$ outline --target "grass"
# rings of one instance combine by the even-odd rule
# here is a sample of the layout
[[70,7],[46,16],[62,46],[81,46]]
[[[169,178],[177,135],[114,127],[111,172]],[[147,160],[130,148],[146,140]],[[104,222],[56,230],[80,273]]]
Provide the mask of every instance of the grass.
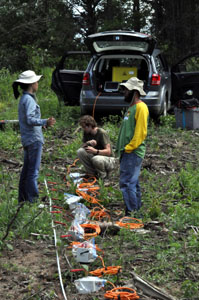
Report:
[[[122,285],[129,280],[129,273],[132,269],[142,277],[166,289],[172,294],[180,299],[197,299],[199,292],[198,268],[199,264],[198,254],[199,248],[198,228],[199,220],[199,190],[198,186],[199,176],[199,147],[197,131],[189,131],[176,129],[174,115],[160,118],[160,124],[156,125],[150,120],[147,142],[147,153],[143,165],[141,177],[142,195],[144,205],[141,209],[144,223],[148,225],[146,234],[141,234],[124,229],[114,236],[108,235],[102,238],[98,237],[96,241],[102,249],[108,249],[105,253],[106,264],[120,264],[125,268],[119,280]],[[79,107],[67,107],[60,105],[50,88],[50,69],[46,69],[41,72],[45,75],[41,82],[38,97],[43,117],[55,116],[57,120],[55,127],[44,132],[46,143],[45,143],[40,174],[40,191],[43,196],[46,192],[43,182],[48,173],[48,179],[57,182],[58,190],[51,192],[53,197],[59,198],[59,203],[63,205],[66,188],[64,180],[68,166],[76,159],[76,152],[81,142],[81,133],[77,130],[80,113]],[[1,192],[0,209],[0,246],[12,252],[12,240],[18,237],[25,239],[30,237],[31,232],[46,234],[52,239],[51,224],[51,218],[47,210],[39,211],[37,205],[26,205],[20,210],[10,228],[9,233],[5,239],[6,230],[16,214],[17,204],[17,191],[22,153],[19,130],[7,125],[4,131],[0,131],[1,149],[1,159],[11,160],[17,163],[15,169],[8,163],[3,162],[0,167],[0,188]],[[17,119],[17,101],[13,99],[10,86],[17,74],[10,75],[4,69],[0,75],[2,80],[0,84],[1,96],[0,119]],[[113,209],[115,204],[122,203],[122,198],[118,185],[107,187],[100,181],[100,193],[99,197],[104,205]],[[103,126],[109,133],[113,145],[115,145],[120,125],[120,118],[116,116],[102,119]],[[76,186],[72,184],[67,188],[67,192],[74,193]],[[114,175],[118,184],[118,170]],[[56,219],[61,221],[61,217],[57,215]],[[59,244],[63,246],[63,240]]]

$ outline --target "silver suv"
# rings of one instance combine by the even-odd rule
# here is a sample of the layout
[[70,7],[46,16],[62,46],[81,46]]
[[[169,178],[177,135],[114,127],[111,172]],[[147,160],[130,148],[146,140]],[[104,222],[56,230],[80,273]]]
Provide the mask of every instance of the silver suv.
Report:
[[128,105],[124,100],[124,96],[119,89],[119,84],[129,79],[130,77],[135,76],[144,81],[144,89],[147,95],[141,98],[148,106],[151,116],[158,117],[162,114],[165,114],[170,107],[171,87],[171,77],[169,68],[164,57],[156,47],[156,43],[155,39],[148,35],[131,31],[110,31],[93,34],[88,37],[86,42],[90,52],[78,52],[77,55],[91,55],[90,60],[85,71],[73,70],[64,69],[64,61],[73,53],[67,53],[62,59],[62,61],[53,73],[52,88],[60,98],[64,99],[67,104],[80,104],[82,114],[90,114],[93,112],[101,114],[105,113],[114,114],[126,109]]

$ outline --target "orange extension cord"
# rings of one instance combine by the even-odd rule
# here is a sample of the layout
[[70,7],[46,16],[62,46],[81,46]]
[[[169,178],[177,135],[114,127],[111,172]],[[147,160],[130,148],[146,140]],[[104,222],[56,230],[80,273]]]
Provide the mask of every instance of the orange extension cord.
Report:
[[119,300],[117,299],[124,300],[130,300],[139,299],[139,297],[134,289],[129,288],[125,287],[116,287],[111,290],[106,292],[104,295],[105,298],[108,299],[112,299]]
[[79,161],[78,157],[73,163],[74,164],[69,165],[69,167],[67,169],[67,174],[71,173],[70,172],[71,167],[75,166],[77,161]]
[[100,226],[96,224],[80,224],[80,225],[85,231],[87,230],[87,231],[90,230],[88,231],[92,230],[94,232],[90,233],[86,233],[86,232],[84,233],[84,238],[85,240],[90,239],[99,235],[101,231]]
[[101,92],[99,92],[95,99],[95,101],[93,105],[92,117],[94,118],[95,109],[96,103],[98,99],[101,94]]
[[99,268],[93,271],[90,271],[89,274],[99,277],[103,276],[104,275],[114,275],[118,274],[121,270],[121,266],[111,266],[105,267],[104,262],[101,256],[98,256],[98,258],[100,258],[102,262],[103,268]]
[[[74,241],[69,244],[71,245],[67,247],[68,249],[73,247],[73,245],[77,245],[81,246],[82,242],[80,242]],[[104,255],[104,251],[101,249],[95,244],[93,247],[95,247],[96,250],[103,253],[101,254]]]
[[[116,223],[118,226],[130,229],[135,229],[144,227],[144,225],[141,221],[141,220],[134,218],[128,217],[124,217],[122,218],[117,222]],[[127,222],[128,220],[132,220],[132,222]]]
[[81,191],[90,193],[93,196],[95,196],[100,193],[97,191],[101,188],[98,186],[94,186],[95,182],[96,182],[96,178],[95,177],[91,177],[88,179],[93,179],[93,181],[92,182],[88,182],[88,180],[84,178],[83,177],[84,182],[77,185],[77,191],[81,192]]
[[109,220],[111,219],[110,215],[105,211],[105,207],[104,209],[102,209],[99,207],[94,207],[90,214],[90,217],[93,219],[97,219],[99,222],[101,219],[105,219],[105,218]]
[[103,205],[100,204],[99,200],[94,197],[89,195],[85,192],[81,191],[77,189],[76,190],[76,194],[82,197],[82,198],[90,203],[99,205],[101,208],[104,208]]
[[[84,183],[80,183],[78,186],[78,189],[84,188],[88,188],[88,189],[93,186],[96,182],[96,178],[95,177],[91,177],[89,178],[94,180],[91,182],[87,182],[89,181],[84,178],[85,183],[84,181]],[[96,188],[99,189],[99,187]]]

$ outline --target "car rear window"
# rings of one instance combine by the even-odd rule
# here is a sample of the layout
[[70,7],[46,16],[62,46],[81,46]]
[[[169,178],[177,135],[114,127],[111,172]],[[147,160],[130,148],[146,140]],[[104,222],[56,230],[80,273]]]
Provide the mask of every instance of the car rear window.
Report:
[[142,53],[143,53],[147,52],[149,45],[147,42],[143,41],[119,41],[116,40],[112,41],[94,41],[93,44],[95,51],[99,53],[99,52],[113,50],[129,50],[138,51]]
[[136,56],[126,55],[125,57],[121,55],[115,55],[111,57],[107,55],[103,55],[105,56],[100,57],[93,69],[104,81],[111,81],[122,82],[128,80],[130,77],[135,76],[139,78],[139,79],[146,80],[148,75],[148,65],[145,59],[141,56]]

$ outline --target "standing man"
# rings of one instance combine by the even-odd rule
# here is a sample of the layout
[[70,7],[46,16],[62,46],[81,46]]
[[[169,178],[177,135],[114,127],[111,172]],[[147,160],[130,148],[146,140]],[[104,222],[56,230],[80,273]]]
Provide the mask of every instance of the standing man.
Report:
[[143,89],[143,81],[142,81],[135,77],[131,77],[126,83],[121,83],[120,85],[124,90],[125,101],[130,103],[128,110],[122,122],[120,130],[116,148],[116,152],[120,160],[120,188],[122,192],[125,205],[125,215],[128,216],[132,213],[140,209],[141,205],[141,192],[139,182],[139,178],[142,161],[145,155],[145,141],[147,134],[147,128],[149,113],[148,108],[146,104],[140,100],[140,96],[145,96],[146,94]]
[[111,143],[108,135],[104,129],[97,127],[97,124],[93,117],[89,115],[85,115],[81,117],[79,123],[82,128],[83,132],[83,145],[78,149],[77,154],[80,161],[84,166],[86,174],[90,176],[99,177],[103,179],[108,178],[109,174],[114,168],[115,158],[113,157]]
[[41,119],[40,107],[39,106],[36,99],[36,93],[38,89],[38,82],[42,75],[36,75],[34,71],[29,70],[20,74],[18,79],[13,83],[13,89],[14,95],[17,100],[20,94],[17,87],[21,87],[22,93],[18,107],[18,114],[21,137],[21,139],[24,151],[24,162],[20,177],[19,185],[19,189],[18,202],[28,202],[32,203],[36,201],[39,195],[37,180],[38,178],[42,152],[42,147],[44,143],[44,140],[42,132],[42,126],[53,126],[56,121],[53,117],[46,119]]

